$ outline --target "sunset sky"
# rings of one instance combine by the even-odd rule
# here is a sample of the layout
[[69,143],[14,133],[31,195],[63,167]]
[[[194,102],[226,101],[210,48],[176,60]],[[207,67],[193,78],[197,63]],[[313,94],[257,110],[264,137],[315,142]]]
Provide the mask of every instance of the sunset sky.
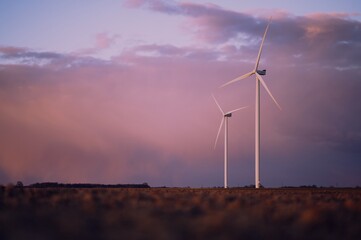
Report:
[[329,186],[361,186],[361,4],[360,0],[332,1],[259,0],[191,1],[104,0],[20,1],[0,0],[0,184],[21,181],[25,184],[40,182],[139,183],[147,182],[152,186],[173,186],[210,187],[223,185],[223,134],[214,151],[213,146],[222,116],[212,98],[212,92],[226,111],[245,106],[249,107],[233,114],[229,121],[229,185],[233,187],[254,184],[254,130],[255,80],[251,78],[224,88],[218,87],[236,77],[252,70],[264,30],[271,15],[272,20],[264,47],[259,69],[268,69],[264,79],[283,110],[277,108],[265,91],[261,89],[261,183],[267,187],[308,185]]

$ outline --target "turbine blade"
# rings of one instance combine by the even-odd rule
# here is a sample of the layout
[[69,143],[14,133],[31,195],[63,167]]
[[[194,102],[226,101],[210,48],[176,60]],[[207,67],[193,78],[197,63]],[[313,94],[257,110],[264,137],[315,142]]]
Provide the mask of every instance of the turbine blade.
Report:
[[255,71],[259,70],[258,69],[260,59],[261,55],[264,42],[267,32],[269,28],[270,22],[271,24],[271,19],[270,19],[264,33],[262,41],[260,47],[258,55],[256,61],[255,67]]
[[225,115],[217,100],[216,99],[212,93],[212,96],[216,104],[220,110],[223,116],[224,115]]
[[224,116],[223,116],[219,127],[217,135],[214,146],[214,150],[216,148],[217,142],[222,128],[224,121]]
[[224,87],[235,82],[239,81],[248,77],[254,74],[256,72],[254,71],[247,73],[232,80],[220,86],[220,88]]
[[257,79],[261,82],[262,85],[266,90],[274,102],[280,110],[282,110],[280,106],[276,100],[273,96],[271,92],[262,78],[257,72],[256,75]]
[[245,106],[245,107],[238,108],[230,111],[225,114],[227,114],[231,113],[244,109],[248,107],[249,106]]

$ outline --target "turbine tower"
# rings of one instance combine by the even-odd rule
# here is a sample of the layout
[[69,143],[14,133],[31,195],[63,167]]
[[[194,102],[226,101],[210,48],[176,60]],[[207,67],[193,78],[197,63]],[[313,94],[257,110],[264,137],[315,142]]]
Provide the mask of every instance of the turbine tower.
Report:
[[220,124],[215,142],[214,149],[215,149],[221,129],[224,122],[224,132],[225,130],[224,137],[225,137],[224,140],[224,188],[228,188],[228,118],[232,116],[232,113],[240,110],[245,108],[247,107],[241,107],[225,113],[222,109],[213,94],[212,96],[222,115],[221,123]]
[[226,86],[233,83],[254,75],[255,75],[256,83],[255,116],[255,187],[258,188],[260,187],[260,85],[262,85],[277,106],[281,110],[280,106],[275,99],[261,76],[266,75],[266,70],[259,70],[258,68],[264,42],[271,20],[270,20],[265,30],[260,47],[256,61],[254,69],[250,72],[236,78],[221,86],[222,87]]

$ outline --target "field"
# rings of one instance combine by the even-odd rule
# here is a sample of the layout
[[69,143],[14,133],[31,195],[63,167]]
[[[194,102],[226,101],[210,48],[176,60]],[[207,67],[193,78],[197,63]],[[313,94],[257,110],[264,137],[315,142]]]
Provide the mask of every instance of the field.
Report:
[[121,189],[93,189],[47,188],[43,189],[9,187],[0,187],[0,239],[187,239],[361,239],[361,189],[259,189],[201,189],[179,188]]

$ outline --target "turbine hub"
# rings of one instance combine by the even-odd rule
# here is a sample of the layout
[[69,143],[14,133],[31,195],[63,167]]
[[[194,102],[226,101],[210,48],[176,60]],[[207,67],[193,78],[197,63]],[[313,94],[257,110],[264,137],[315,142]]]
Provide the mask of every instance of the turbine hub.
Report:
[[257,70],[256,72],[260,75],[266,75],[266,69],[262,70]]

